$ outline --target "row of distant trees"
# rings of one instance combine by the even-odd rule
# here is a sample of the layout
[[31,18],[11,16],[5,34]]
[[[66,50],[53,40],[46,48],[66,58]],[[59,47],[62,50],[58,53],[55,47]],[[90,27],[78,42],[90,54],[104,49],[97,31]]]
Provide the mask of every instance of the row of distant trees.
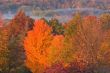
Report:
[[3,73],[109,73],[110,71],[110,21],[110,14],[103,14],[97,17],[95,16],[83,16],[78,13],[69,21],[63,24],[61,23],[56,19],[47,20],[43,18],[38,20],[35,20],[25,15],[24,11],[19,11],[12,20],[11,20],[6,24],[8,25],[2,25],[0,28],[0,72]]
[[2,8],[1,9],[5,10],[3,11],[7,10],[5,11],[12,9],[13,9],[14,6],[15,9],[19,9],[20,6],[24,6],[24,5],[28,6],[39,7],[41,9],[45,9],[43,10],[48,9],[54,9],[69,8],[80,8],[78,7],[83,8],[88,7],[92,8],[105,9],[110,9],[110,4],[109,6],[110,1],[108,0],[53,0],[55,1],[47,0],[30,0],[32,1],[28,0],[0,0],[0,4],[4,6],[5,8],[6,9]]

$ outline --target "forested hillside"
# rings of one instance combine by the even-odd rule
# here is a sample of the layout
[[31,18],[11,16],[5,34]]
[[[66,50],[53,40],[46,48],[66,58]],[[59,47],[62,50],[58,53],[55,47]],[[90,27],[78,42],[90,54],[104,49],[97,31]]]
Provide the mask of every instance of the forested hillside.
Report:
[[[110,73],[110,9],[110,0],[0,0],[0,73]],[[6,17],[10,19],[8,19],[4,18]]]

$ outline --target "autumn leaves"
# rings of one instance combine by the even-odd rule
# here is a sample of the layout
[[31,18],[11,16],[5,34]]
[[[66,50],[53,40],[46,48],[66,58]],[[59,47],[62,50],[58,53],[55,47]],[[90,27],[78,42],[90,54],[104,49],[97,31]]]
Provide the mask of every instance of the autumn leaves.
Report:
[[[60,30],[65,32],[63,33],[58,34],[58,31],[55,35],[56,30],[55,30],[57,23],[56,25],[54,20],[53,24],[51,21],[51,25],[48,23],[43,19],[37,20],[35,21],[33,29],[29,31],[24,41],[24,44],[26,56],[26,64],[29,69],[34,73],[42,73],[47,71],[49,70],[44,70],[48,68],[49,68],[50,72],[48,73],[54,73],[54,71],[52,71],[52,66],[57,65],[63,68],[65,73],[71,73],[79,71],[81,73],[88,73],[90,70],[90,73],[98,72],[99,64],[100,63],[98,63],[100,59],[99,56],[103,55],[99,53],[101,49],[101,46],[106,37],[103,35],[105,35],[105,31],[103,31],[102,24],[103,26],[101,19],[103,18],[98,18],[94,16],[90,16],[82,17],[81,16],[77,14],[70,22],[65,24],[63,27],[63,25],[59,25],[65,29]],[[69,71],[69,69],[74,69],[71,71]],[[61,72],[56,72],[55,70],[55,73],[59,73]],[[109,31],[107,28],[106,31]],[[106,17],[107,16],[103,17],[106,18]],[[53,25],[54,27],[54,28],[52,27]],[[57,69],[57,67],[54,68]],[[58,28],[57,30],[59,30]],[[106,51],[108,51],[107,49]],[[77,70],[74,70],[75,69]]]
[[[110,19],[110,15],[108,14],[104,14],[100,16],[81,16],[80,14],[76,14],[70,21],[68,21],[62,25],[57,19],[52,19],[48,21],[47,20],[43,18],[38,20],[35,20],[25,15],[24,12],[20,11],[9,23],[8,25],[3,25],[0,29],[0,72],[5,73],[24,73],[28,71],[29,70],[34,73],[94,73],[98,72],[107,73],[106,71],[110,72],[109,70],[110,66]],[[104,70],[104,72],[101,71]]]
[[[37,62],[45,67],[47,67],[51,65],[49,64],[55,60],[55,58],[53,58],[58,56],[58,52],[61,52],[58,50],[62,49],[59,47],[62,47],[62,44],[59,42],[62,42],[63,36],[58,36],[60,35],[53,36],[52,33],[52,28],[43,20],[36,20],[35,23],[33,30],[29,31],[27,36],[24,41],[24,45],[26,53],[27,58],[26,63],[27,61],[27,65],[28,63],[33,64],[34,68],[31,69],[35,69],[36,65],[35,63]],[[50,58],[50,62],[49,60]]]

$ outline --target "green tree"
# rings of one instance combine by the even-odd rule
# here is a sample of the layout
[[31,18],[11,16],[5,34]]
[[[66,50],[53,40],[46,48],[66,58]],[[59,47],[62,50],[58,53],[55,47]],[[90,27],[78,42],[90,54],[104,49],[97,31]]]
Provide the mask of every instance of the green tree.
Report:
[[52,19],[47,23],[52,27],[53,31],[52,30],[53,34],[63,34],[64,32],[64,28],[62,24],[56,19]]

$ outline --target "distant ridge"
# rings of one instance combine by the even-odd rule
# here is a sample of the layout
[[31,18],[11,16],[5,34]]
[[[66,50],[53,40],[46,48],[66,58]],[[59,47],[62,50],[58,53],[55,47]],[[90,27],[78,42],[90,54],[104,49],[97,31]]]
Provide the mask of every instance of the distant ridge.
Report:
[[79,8],[90,7],[94,8],[103,9],[105,10],[110,9],[110,0],[0,0],[0,10],[4,9],[2,8],[3,6],[5,10],[5,8],[9,9],[7,8],[12,9],[17,8],[17,9],[21,7],[22,6],[31,6],[32,8],[39,7],[41,9],[54,9],[69,8]]

